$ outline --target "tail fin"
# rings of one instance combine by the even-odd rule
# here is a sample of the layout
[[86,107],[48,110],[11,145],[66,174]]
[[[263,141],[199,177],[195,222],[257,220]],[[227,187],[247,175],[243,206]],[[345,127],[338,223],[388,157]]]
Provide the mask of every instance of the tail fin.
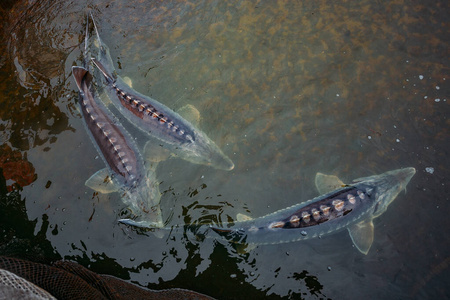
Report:
[[88,70],[82,67],[77,66],[73,66],[72,69],[72,73],[76,83],[79,90],[80,91],[82,91],[82,89],[81,85],[82,81],[85,77],[85,76],[88,72]]

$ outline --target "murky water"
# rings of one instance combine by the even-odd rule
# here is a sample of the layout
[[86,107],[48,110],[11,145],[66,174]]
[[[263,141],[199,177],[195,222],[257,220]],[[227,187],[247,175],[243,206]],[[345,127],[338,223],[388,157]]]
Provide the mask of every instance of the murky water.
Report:
[[[147,287],[158,289],[177,287],[192,289],[220,299],[271,298],[391,299],[448,297],[449,263],[449,156],[449,9],[447,1],[336,2],[318,1],[306,3],[290,1],[209,1],[200,2],[94,1],[90,3],[41,1],[2,4],[2,35],[0,69],[1,106],[0,111],[0,166],[3,170],[0,225],[2,230],[0,253],[49,262],[60,257],[77,261],[95,272],[113,275]],[[211,239],[197,240],[189,236],[175,235],[160,239],[150,233],[142,234],[118,225],[117,220],[126,211],[117,194],[99,195],[83,185],[85,180],[104,166],[82,125],[71,67],[80,63],[86,13],[90,8],[95,16],[103,41],[110,47],[113,60],[121,76],[130,76],[135,89],[156,99],[175,110],[187,104],[193,104],[201,113],[201,127],[236,164],[230,173],[170,158],[158,166],[157,175],[161,183],[163,217],[169,226],[199,221],[235,219],[238,212],[257,217],[318,196],[313,180],[317,172],[336,174],[346,181],[402,167],[415,167],[418,171],[407,188],[375,222],[375,242],[366,257],[354,248],[346,231],[320,239],[279,245],[261,246],[247,253],[240,253],[233,245]]]

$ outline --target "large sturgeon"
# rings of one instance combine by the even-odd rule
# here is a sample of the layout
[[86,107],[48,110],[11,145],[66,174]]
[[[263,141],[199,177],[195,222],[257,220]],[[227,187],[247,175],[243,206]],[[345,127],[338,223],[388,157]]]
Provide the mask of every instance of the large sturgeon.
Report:
[[301,203],[255,219],[251,219],[242,215],[238,215],[237,222],[227,224],[223,222],[222,226],[197,225],[195,232],[201,232],[205,229],[204,233],[207,237],[207,232],[211,229],[222,238],[237,243],[247,245],[251,248],[257,245],[286,243],[315,238],[347,229],[356,248],[363,254],[367,254],[372,244],[374,236],[374,226],[372,220],[385,212],[388,206],[406,186],[416,171],[412,168],[405,168],[387,172],[383,174],[357,179],[351,184],[345,184],[335,176],[325,175],[320,173],[316,174],[316,186],[320,192],[324,194],[311,200]]
[[[161,198],[158,181],[155,174],[157,163],[144,162],[142,156],[133,139],[119,122],[115,122],[113,116],[99,98],[94,80],[88,69],[89,65],[89,16],[88,14],[86,25],[85,47],[83,55],[83,67],[73,66],[72,72],[79,91],[80,107],[88,134],[107,167],[97,172],[86,181],[85,185],[101,193],[119,192],[122,200],[128,207],[134,215],[139,217],[139,223],[144,223],[152,227],[161,228],[163,224],[159,203]],[[125,219],[120,220],[133,225],[136,221]]]
[[94,19],[92,17],[96,33],[95,40],[90,44],[97,47],[97,54],[92,58],[92,62],[100,71],[105,80],[107,87],[107,91],[116,109],[135,126],[149,136],[158,139],[168,145],[170,151],[179,157],[194,163],[202,164],[225,170],[233,170],[234,164],[206,134],[198,129],[180,115],[161,103],[149,97],[138,92],[128,85],[117,73],[115,69],[110,55],[109,48],[104,44],[100,38]]
[[[74,66],[72,70],[80,95],[80,107],[87,129],[99,153],[108,167],[99,171],[86,181],[86,185],[99,192],[106,193],[118,191],[121,195],[121,199],[131,209],[133,213],[140,216],[141,222],[153,227],[162,227],[163,225],[159,204],[161,196],[154,168],[145,168],[143,159],[133,140],[120,123],[114,122],[111,117],[98,99],[92,78],[87,69]],[[129,220],[132,226],[134,221]]]

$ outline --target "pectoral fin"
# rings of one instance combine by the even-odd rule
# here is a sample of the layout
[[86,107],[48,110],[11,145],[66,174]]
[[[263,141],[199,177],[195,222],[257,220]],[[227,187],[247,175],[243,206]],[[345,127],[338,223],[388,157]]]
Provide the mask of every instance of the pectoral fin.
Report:
[[317,173],[315,179],[315,183],[316,187],[320,194],[324,194],[332,191],[342,187],[344,184],[337,176],[331,175],[326,175],[322,173]]
[[373,242],[374,236],[374,226],[371,218],[370,220],[366,220],[356,224],[352,225],[347,228],[349,232],[351,238],[354,244],[360,252],[366,255],[368,252]]
[[[158,163],[165,160],[169,158],[171,154],[166,148],[161,147],[161,145],[154,139],[150,139],[152,140],[147,141],[144,147],[143,156],[145,160],[150,162],[157,163]],[[156,170],[156,165],[152,168]]]
[[244,214],[238,213],[236,217],[237,221],[240,222],[252,220],[253,218],[249,216]]
[[180,108],[177,112],[178,114],[195,126],[198,127],[200,120],[200,112],[192,105],[188,104]]
[[108,169],[105,168],[100,170],[91,176],[85,183],[85,185],[94,190],[101,193],[106,194],[118,191],[118,187],[115,185],[111,179]]

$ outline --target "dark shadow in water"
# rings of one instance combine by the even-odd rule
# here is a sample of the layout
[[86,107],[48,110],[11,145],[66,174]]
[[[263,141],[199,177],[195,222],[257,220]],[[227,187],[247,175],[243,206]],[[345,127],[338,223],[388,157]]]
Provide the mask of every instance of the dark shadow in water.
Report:
[[49,263],[61,258],[47,239],[46,235],[49,225],[47,216],[43,215],[42,225],[40,229],[36,229],[37,220],[28,220],[25,203],[25,199],[22,199],[19,191],[8,192],[6,182],[2,172],[0,172],[0,228],[2,229],[0,237],[0,255],[18,257],[38,262]]
[[306,286],[308,289],[309,293],[313,296],[325,296],[322,294],[323,286],[320,282],[319,282],[317,277],[312,275],[310,275],[308,271],[305,270],[300,273],[295,273],[293,274],[293,278],[301,282],[303,281]]
[[[48,215],[43,215],[42,225],[39,231],[35,234],[37,220],[30,221],[27,217],[25,202],[18,191],[9,192],[2,172],[0,172],[0,226],[2,230],[0,236],[0,254],[2,262],[7,261],[3,267],[54,293],[60,292],[54,295],[80,295],[82,291],[76,291],[83,288],[96,289],[105,295],[110,299],[143,298],[174,299],[211,299],[210,297],[191,291],[178,289],[172,285],[173,289],[163,291],[151,290],[142,290],[135,286],[112,277],[104,276],[93,273],[79,265],[73,263],[60,261],[61,257],[46,238],[46,234],[49,229]],[[72,259],[89,266],[93,269],[101,270],[101,273],[113,274],[120,277],[128,277],[128,270],[122,267],[104,254],[94,254],[92,259],[87,258],[86,254],[83,250],[84,256]],[[23,261],[6,258],[12,257],[29,260]],[[58,268],[48,267],[56,262]],[[160,290],[162,286],[158,285],[154,287]],[[38,265],[31,262],[38,262],[44,265]],[[83,286],[86,280],[90,285]],[[75,281],[74,274],[78,277]],[[20,290],[17,286],[13,288]]]

